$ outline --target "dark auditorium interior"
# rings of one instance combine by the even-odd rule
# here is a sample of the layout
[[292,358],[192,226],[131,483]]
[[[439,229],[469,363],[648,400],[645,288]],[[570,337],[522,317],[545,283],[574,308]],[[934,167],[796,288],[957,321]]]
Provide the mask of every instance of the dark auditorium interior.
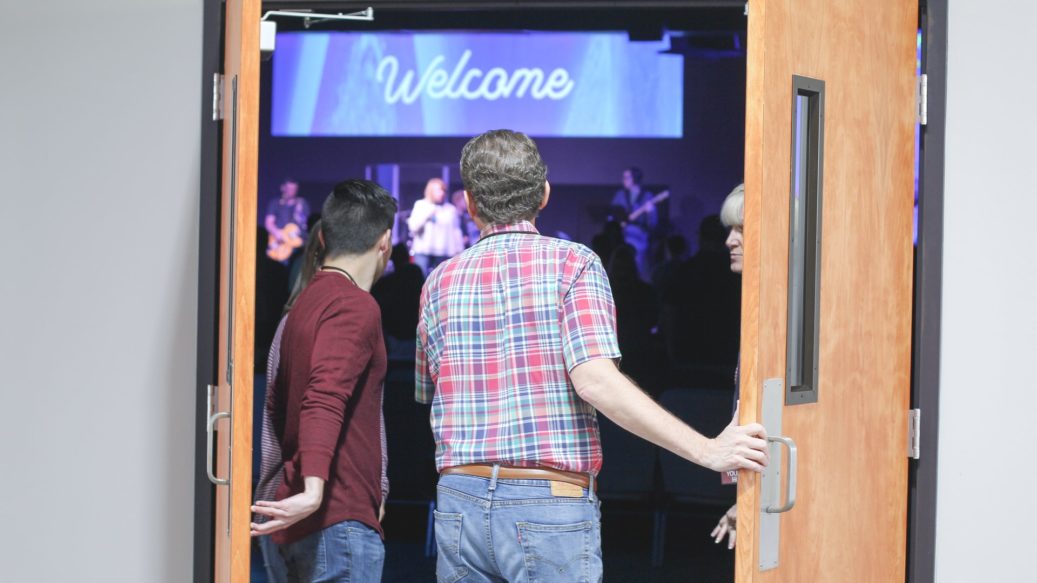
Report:
[[[436,12],[379,10],[375,22],[325,22],[307,27],[301,19],[279,19],[277,33],[406,31],[483,33],[529,31],[620,32],[632,42],[669,40],[669,53],[683,58],[680,137],[534,137],[549,168],[552,201],[536,220],[539,231],[591,246],[609,266],[609,204],[625,167],[641,167],[647,191],[671,191],[672,197],[661,203],[652,263],[663,268],[648,279],[634,273],[609,272],[617,307],[623,371],[666,407],[708,436],[718,433],[730,421],[733,409],[740,306],[740,277],[731,273],[724,241],[728,234],[717,218],[723,199],[742,179],[744,140],[746,41],[745,16],[741,8],[639,9],[626,2],[622,7],[582,9],[461,9]],[[600,479],[606,581],[675,581],[693,565],[699,581],[733,581],[734,552],[712,542],[710,531],[735,498],[735,487],[722,484],[718,473],[694,466],[623,430],[599,414],[605,460]],[[275,54],[261,64],[259,183],[259,212],[278,195],[279,184],[290,175],[311,208],[316,210],[338,179],[355,176],[378,179],[394,171],[401,212],[407,210],[420,195],[428,176],[447,176],[449,193],[462,188],[457,159],[467,137],[303,137],[274,135],[271,127]],[[428,407],[414,402],[413,334],[392,340],[411,349],[393,350],[384,394],[391,491],[385,523],[387,553],[384,582],[434,581],[435,550],[431,532],[436,477]],[[256,274],[256,420],[260,412],[267,352],[288,288],[288,270],[259,253]],[[407,292],[380,295],[377,283],[373,292],[383,309],[383,320],[406,319]],[[252,582],[266,581],[261,559],[254,547]],[[665,248],[672,239],[676,255]],[[406,225],[395,237],[406,238]],[[522,119],[508,120],[521,129]]]

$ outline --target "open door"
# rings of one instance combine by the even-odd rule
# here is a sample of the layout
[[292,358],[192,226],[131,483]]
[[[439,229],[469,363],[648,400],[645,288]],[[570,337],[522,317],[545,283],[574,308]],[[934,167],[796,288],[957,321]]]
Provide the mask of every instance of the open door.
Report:
[[915,122],[917,3],[894,0],[753,0],[749,3],[747,79],[745,241],[741,368],[741,422],[763,421],[770,434],[789,439],[772,443],[770,468],[763,476],[743,475],[739,483],[736,576],[737,582],[904,581],[905,563],[908,463],[907,438],[910,379],[912,292],[913,148]]
[[208,432],[209,478],[215,485],[214,582],[221,583],[247,581],[249,577],[251,471],[254,318],[258,141],[259,45],[260,0],[228,0],[225,4],[223,80],[215,83],[218,91],[222,87],[222,99],[216,99],[215,117],[222,117],[222,141],[220,225],[218,364],[217,385],[209,388]]

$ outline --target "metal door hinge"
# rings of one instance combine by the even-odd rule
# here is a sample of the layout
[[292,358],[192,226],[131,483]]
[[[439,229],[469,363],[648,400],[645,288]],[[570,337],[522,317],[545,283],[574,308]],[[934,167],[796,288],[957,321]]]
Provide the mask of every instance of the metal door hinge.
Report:
[[927,74],[922,73],[917,79],[917,90],[916,94],[917,102],[917,120],[918,124],[923,126],[927,124]]
[[214,73],[213,77],[212,96],[212,117],[213,121],[218,121],[224,118],[223,109],[223,84],[224,76],[219,73]]
[[920,418],[921,412],[919,408],[908,410],[908,457],[915,460],[920,459]]

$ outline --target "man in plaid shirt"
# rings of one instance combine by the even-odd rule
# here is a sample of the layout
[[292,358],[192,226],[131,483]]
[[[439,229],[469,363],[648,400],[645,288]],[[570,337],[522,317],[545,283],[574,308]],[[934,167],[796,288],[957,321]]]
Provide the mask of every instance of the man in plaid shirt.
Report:
[[737,426],[733,422],[715,439],[706,438],[656,404],[615,367],[620,354],[616,338],[615,309],[606,274],[598,257],[585,246],[539,235],[533,223],[539,211],[547,205],[550,192],[546,169],[534,142],[524,134],[498,129],[473,138],[463,149],[460,164],[468,208],[482,232],[479,243],[440,266],[429,276],[422,293],[417,345],[416,399],[431,404],[439,478],[436,514],[437,578],[445,582],[601,581],[600,510],[593,483],[603,461],[595,410],[600,411],[624,428],[695,463],[719,471],[746,469],[759,472],[766,463],[766,434],[760,425]]

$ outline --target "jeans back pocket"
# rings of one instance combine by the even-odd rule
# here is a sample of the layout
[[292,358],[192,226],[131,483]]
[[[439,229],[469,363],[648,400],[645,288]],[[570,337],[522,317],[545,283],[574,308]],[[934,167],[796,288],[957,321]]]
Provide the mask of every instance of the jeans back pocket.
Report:
[[462,532],[462,521],[463,515],[459,513],[448,513],[434,510],[435,526],[435,536],[438,553],[436,565],[436,574],[438,583],[455,583],[468,575],[469,571],[460,556],[460,548]]
[[559,525],[550,525],[527,522],[516,523],[524,555],[526,571],[529,583],[596,583],[601,580],[602,564],[597,532],[593,521]]

